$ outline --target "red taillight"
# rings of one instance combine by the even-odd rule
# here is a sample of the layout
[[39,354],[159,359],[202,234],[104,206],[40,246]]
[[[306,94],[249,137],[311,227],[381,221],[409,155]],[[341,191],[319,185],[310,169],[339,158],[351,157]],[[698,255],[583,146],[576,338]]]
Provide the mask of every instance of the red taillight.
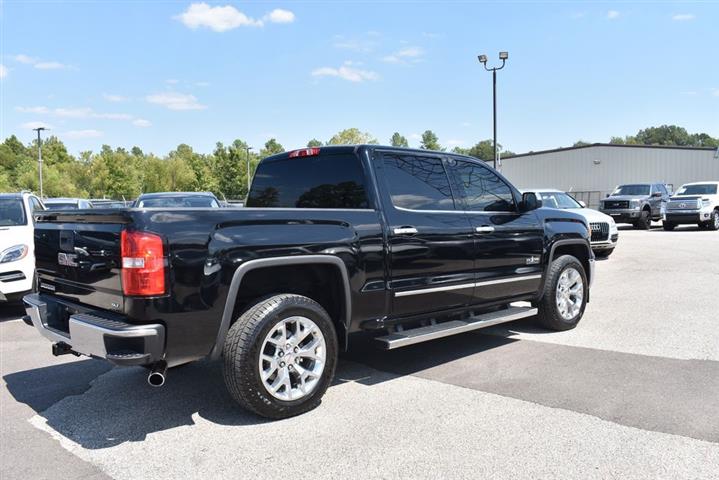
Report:
[[164,252],[162,238],[152,233],[127,231],[123,230],[121,234],[122,279],[123,293],[128,296],[146,296],[161,295],[165,293],[165,279]]
[[320,151],[320,147],[313,147],[309,148],[301,149],[289,152],[289,158],[291,158],[313,156],[319,155]]

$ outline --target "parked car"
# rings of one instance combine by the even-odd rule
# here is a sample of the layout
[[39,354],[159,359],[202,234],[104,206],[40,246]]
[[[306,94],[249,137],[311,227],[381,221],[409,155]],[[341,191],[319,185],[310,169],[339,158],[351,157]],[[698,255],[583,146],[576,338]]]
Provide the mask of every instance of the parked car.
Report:
[[54,354],[76,353],[103,358],[117,365],[144,365],[149,369],[148,382],[156,387],[164,383],[167,368],[207,357],[223,360],[224,381],[232,397],[242,406],[264,417],[285,418],[316,408],[333,378],[339,350],[350,347],[353,332],[374,332],[378,346],[391,349],[527,317],[552,330],[572,330],[583,316],[594,274],[594,259],[584,218],[572,212],[539,208],[535,193],[522,194],[502,176],[478,159],[442,152],[365,145],[308,148],[267,157],[258,165],[245,209],[189,208],[164,211],[142,208],[120,210],[111,218],[98,210],[40,216],[35,232],[40,293],[26,296],[27,313],[37,330],[52,342]]
[[670,194],[666,186],[660,183],[643,183],[641,184],[628,184],[619,186],[606,198],[600,201],[600,211],[612,217],[618,223],[629,223],[639,229],[651,229],[651,220],[658,221],[662,219]]
[[149,193],[140,195],[133,204],[133,208],[220,208],[220,201],[210,192],[159,192],[155,193]]
[[101,199],[91,199],[90,202],[93,208],[115,209],[124,208],[127,206],[126,202],[121,200]]
[[697,224],[701,229],[719,230],[719,182],[697,182],[682,185],[670,199],[667,208],[663,224],[665,230],[672,230],[679,224]]
[[0,302],[13,302],[21,300],[24,295],[33,290],[35,265],[33,231],[33,213],[44,209],[43,204],[36,196],[30,193],[0,193]]
[[530,191],[536,194],[541,200],[544,207],[552,208],[570,211],[578,214],[582,216],[590,227],[591,233],[591,247],[597,257],[607,258],[612,254],[617,244],[619,235],[617,226],[612,217],[595,210],[587,208],[583,202],[578,201],[569,194],[560,190],[552,189],[532,189],[523,191]]
[[85,209],[94,208],[91,202],[87,200],[78,198],[47,198],[43,202],[47,210],[68,210]]

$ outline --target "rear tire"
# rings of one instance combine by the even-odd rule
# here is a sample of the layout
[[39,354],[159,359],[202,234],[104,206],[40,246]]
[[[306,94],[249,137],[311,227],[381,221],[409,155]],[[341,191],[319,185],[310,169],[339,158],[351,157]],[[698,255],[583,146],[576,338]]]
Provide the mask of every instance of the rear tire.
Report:
[[557,331],[563,331],[575,328],[581,319],[585,310],[588,291],[588,284],[584,267],[578,259],[570,255],[562,255],[553,261],[549,267],[542,297],[538,305],[539,310],[537,320],[542,327]]
[[223,373],[226,386],[233,399],[243,407],[261,416],[272,419],[280,419],[302,414],[317,407],[333,378],[337,362],[338,348],[337,337],[333,322],[323,307],[313,300],[299,295],[281,294],[264,300],[247,309],[229,329],[223,350]]

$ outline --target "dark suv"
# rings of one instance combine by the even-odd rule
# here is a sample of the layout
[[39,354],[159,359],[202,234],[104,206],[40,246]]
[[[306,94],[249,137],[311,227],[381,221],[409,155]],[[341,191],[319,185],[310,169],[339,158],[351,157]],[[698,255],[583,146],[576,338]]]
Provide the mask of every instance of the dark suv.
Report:
[[670,193],[665,185],[660,183],[643,183],[639,184],[628,184],[619,186],[606,198],[600,202],[600,211],[612,217],[616,223],[629,223],[639,229],[650,229],[652,220],[657,221],[661,219],[670,196]]

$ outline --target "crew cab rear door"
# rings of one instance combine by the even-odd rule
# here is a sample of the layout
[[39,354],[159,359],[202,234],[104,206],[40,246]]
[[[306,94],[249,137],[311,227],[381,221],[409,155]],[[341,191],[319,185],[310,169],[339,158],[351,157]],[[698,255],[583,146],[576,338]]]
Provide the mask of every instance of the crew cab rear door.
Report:
[[475,278],[474,303],[480,304],[519,297],[536,292],[541,284],[543,242],[544,228],[534,211],[521,213],[518,208],[516,195],[511,186],[497,173],[480,162],[452,158],[447,161],[447,168],[453,179],[459,202],[467,214],[472,227],[474,239],[474,264]]
[[383,210],[388,226],[390,290],[392,297],[392,315],[396,317],[409,316],[466,305],[472,301],[473,293],[474,242],[470,223],[466,215],[455,207],[453,193],[445,167],[445,159],[435,154],[387,151],[381,153],[381,157],[374,160],[380,182]]

